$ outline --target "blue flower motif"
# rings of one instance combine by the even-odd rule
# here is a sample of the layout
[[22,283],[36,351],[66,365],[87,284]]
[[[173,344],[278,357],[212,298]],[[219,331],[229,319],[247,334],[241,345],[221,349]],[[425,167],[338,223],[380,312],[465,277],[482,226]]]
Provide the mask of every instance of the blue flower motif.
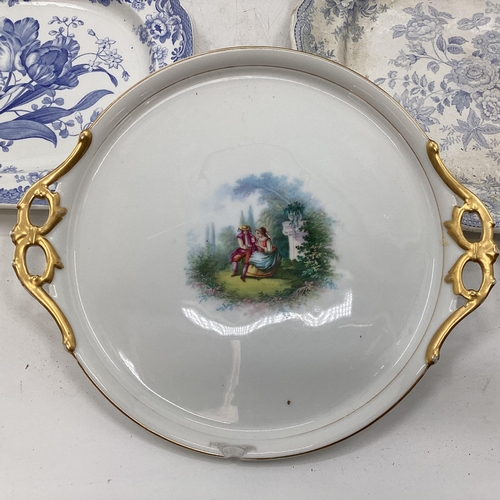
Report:
[[163,44],[168,39],[172,38],[181,29],[181,19],[177,16],[168,16],[165,12],[161,12],[151,15],[147,15],[146,18],[145,24],[153,39],[158,40]]
[[23,50],[20,57],[22,65],[32,80],[34,82],[42,86],[54,89],[64,89],[73,88],[78,85],[78,78],[72,71],[72,60],[78,53],[80,49],[78,42],[72,38],[61,35],[54,40],[49,41],[41,45],[39,41],[34,42]]
[[171,59],[173,62],[177,61],[182,57],[183,51],[181,48],[174,48],[171,53]]
[[20,185],[18,188],[8,189],[0,188],[0,203],[10,204],[14,204],[18,202],[24,194],[29,187],[30,186],[21,187]]
[[486,90],[495,86],[499,79],[498,69],[488,60],[473,56],[459,60],[455,67],[447,76],[460,87],[471,92]]
[[116,43],[114,40],[110,40],[109,37],[105,37],[104,39],[97,39],[95,43],[98,45],[99,49],[106,50],[108,50],[112,47],[110,46]]
[[145,6],[145,4],[144,0],[132,0],[132,2],[131,4],[133,9],[134,9],[138,11],[143,10]]
[[163,68],[166,64],[166,60],[168,55],[168,50],[167,48],[160,45],[154,44],[152,47],[152,57],[157,63],[159,68]]
[[337,15],[341,15],[341,12],[352,11],[354,10],[355,6],[355,0],[326,0],[326,3],[328,7],[332,8]]
[[5,18],[0,19],[0,72],[10,72],[16,70],[21,72],[25,71],[20,62],[20,56],[24,47],[35,41],[38,37],[39,23],[35,19],[27,17],[23,19],[19,20],[14,23],[9,19]]
[[28,182],[30,186],[31,185],[32,185],[40,179],[45,176],[46,172],[31,172],[25,175],[15,175],[14,177],[17,183],[26,182]]
[[106,50],[101,56],[105,63],[109,68],[118,68],[121,64],[123,62],[123,58],[119,53],[118,55],[117,49],[112,49],[114,50]]
[[[26,17],[15,21],[0,17],[0,115],[0,153],[9,153],[9,148],[17,141],[29,138],[43,139],[58,147],[57,136],[64,138],[77,135],[78,130],[68,130],[72,127],[83,129],[96,118],[101,108],[95,110],[89,121],[81,114],[111,92],[103,87],[88,93],[72,106],[64,106],[64,100],[57,93],[79,86],[79,77],[92,79],[92,72],[107,76],[114,87],[118,85],[118,73],[125,82],[131,78],[123,64],[123,58],[114,47],[116,42],[107,37],[100,38],[92,28],[85,29],[88,35],[95,38],[96,49],[82,55],[74,30],[86,24],[76,16],[62,17],[55,15],[47,23],[56,27],[48,31],[50,41],[39,39],[40,25],[36,18]],[[185,12],[178,4],[178,0],[89,0],[106,7],[113,3],[126,4],[137,11],[146,11],[141,16],[146,20],[134,29],[141,42],[150,48],[151,72],[168,64],[167,56],[176,61],[192,52],[191,27]],[[9,7],[21,2],[17,0],[8,0]],[[20,175],[19,182],[26,182],[27,178]],[[168,41],[168,47],[162,47]]]
[[485,90],[481,96],[476,99],[479,109],[483,118],[495,122],[500,122],[500,89],[497,87],[492,88],[494,89]]
[[438,19],[425,14],[424,14],[413,17],[409,20],[406,26],[406,38],[411,41],[430,41],[435,39],[443,32],[443,28]]
[[170,34],[167,23],[168,23],[168,16],[164,13],[156,13],[152,15],[147,15],[146,19],[145,24],[150,33],[154,39],[159,39],[161,43],[164,43],[167,38],[169,38]]
[[149,35],[148,31],[144,25],[141,25],[137,27],[136,32],[138,36],[141,43],[145,44],[147,43],[149,39]]
[[475,47],[479,49],[480,54],[488,58],[495,59],[500,57],[500,35],[498,32],[490,30],[483,34],[477,36],[472,40]]

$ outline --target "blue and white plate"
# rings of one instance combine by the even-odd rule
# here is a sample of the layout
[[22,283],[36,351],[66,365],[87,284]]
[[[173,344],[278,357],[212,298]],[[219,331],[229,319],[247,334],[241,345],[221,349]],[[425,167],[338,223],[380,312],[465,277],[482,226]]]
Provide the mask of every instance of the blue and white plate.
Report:
[[[292,38],[295,48],[331,59],[346,65],[373,81],[395,98],[416,120],[427,134],[439,143],[443,158],[454,176],[480,197],[492,214],[498,227],[500,223],[500,3],[482,0],[459,2],[452,0],[418,1],[412,0],[381,1],[375,0],[304,0],[293,13]],[[472,230],[481,226],[477,218],[466,216],[463,223]]]
[[193,37],[190,19],[178,0],[104,0],[49,2],[8,0],[0,3],[0,204],[3,208],[15,206],[28,187],[67,157],[75,145],[79,133],[91,123],[105,107],[123,92],[150,73],[193,54]]

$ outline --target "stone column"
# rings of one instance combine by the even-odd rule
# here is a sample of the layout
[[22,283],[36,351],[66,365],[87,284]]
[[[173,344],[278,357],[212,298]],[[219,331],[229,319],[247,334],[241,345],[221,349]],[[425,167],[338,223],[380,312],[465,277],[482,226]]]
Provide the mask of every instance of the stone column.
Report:
[[290,260],[297,260],[297,258],[300,254],[296,247],[304,243],[304,239],[308,232],[304,232],[299,229],[304,221],[301,221],[300,226],[292,222],[294,221],[287,221],[282,223],[283,227],[283,234],[288,236],[289,244],[289,256]]

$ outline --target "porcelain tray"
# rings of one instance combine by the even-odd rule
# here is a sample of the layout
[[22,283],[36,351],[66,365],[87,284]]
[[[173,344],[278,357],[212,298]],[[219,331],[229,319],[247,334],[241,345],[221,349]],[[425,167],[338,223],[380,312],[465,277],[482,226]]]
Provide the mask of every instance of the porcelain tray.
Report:
[[[493,264],[498,253],[493,241],[493,221],[482,203],[448,173],[439,156],[438,147],[394,100],[373,84],[343,66],[304,53],[269,48],[223,50],[192,58],[155,73],[117,99],[81,136],[72,154],[55,170],[29,188],[19,206],[18,222],[11,235],[16,246],[14,267],[22,283],[48,309],[61,329],[63,342],[98,389],[121,410],[145,428],[177,444],[212,455],[256,459],[291,456],[318,449],[358,432],[392,408],[438,359],[441,345],[455,324],[481,304],[494,283]],[[465,212],[475,212],[484,224],[480,240],[470,244],[459,225]],[[31,275],[26,263],[27,250],[35,244],[44,250],[48,264],[41,276]],[[465,288],[461,271],[468,261],[479,262],[483,281],[477,291]],[[45,198],[50,208],[47,222],[39,228],[29,222],[30,203]],[[57,192],[48,190],[57,181]]]
[[[295,48],[331,59],[346,65],[373,81],[395,98],[439,144],[445,161],[453,175],[480,197],[492,214],[496,224],[500,226],[500,82],[499,78],[500,50],[500,4],[485,0],[473,0],[465,2],[450,0],[425,1],[405,0],[384,1],[380,0],[304,0],[295,11],[292,23],[292,38]],[[466,214],[463,220],[464,226],[472,230],[479,230],[480,223],[476,217]]]
[[193,45],[191,24],[188,16],[177,0],[118,0],[20,1],[10,0],[0,2],[0,208],[14,208],[27,188],[66,158],[73,148],[75,137],[96,118],[101,111],[121,93],[150,73],[192,54]]

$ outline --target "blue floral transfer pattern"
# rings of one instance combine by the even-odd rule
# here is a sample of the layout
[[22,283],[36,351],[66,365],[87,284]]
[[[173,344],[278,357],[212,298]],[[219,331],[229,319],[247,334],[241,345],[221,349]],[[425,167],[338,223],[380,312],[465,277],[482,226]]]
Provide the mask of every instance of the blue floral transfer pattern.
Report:
[[[89,24],[83,10],[81,16],[54,15],[46,22],[27,16],[16,16],[17,12],[27,12],[15,9],[3,12],[13,14],[0,19],[0,204],[16,204],[24,192],[48,170],[29,172],[17,170],[15,154],[10,151],[16,143],[28,139],[35,139],[58,146],[61,141],[76,136],[96,118],[109,101],[105,97],[123,91],[130,85],[126,54],[116,41],[102,32],[105,27],[101,24],[99,29]],[[149,54],[149,73],[192,54],[192,33],[189,19],[177,0],[89,0],[104,7],[121,3],[134,10],[144,22],[132,27],[132,36],[138,36],[138,43],[146,46]],[[0,1],[4,8],[29,3],[29,0]],[[50,4],[52,10],[65,10]]]
[[[297,12],[294,29],[296,48],[341,62],[364,74],[389,93],[415,118],[425,132],[438,141],[444,156],[456,177],[479,196],[492,213],[497,223],[500,224],[500,177],[495,177],[500,161],[500,3],[489,1],[466,4],[444,0],[419,2],[403,1],[394,3],[390,9],[382,2],[366,0],[304,0]],[[377,63],[370,64],[368,56],[363,62],[356,54],[369,54],[372,49],[371,43],[377,43],[376,37],[381,40],[378,50],[383,47],[383,53],[377,53]],[[352,20],[345,34],[341,24],[325,24],[323,16],[336,20]],[[479,227],[479,222],[473,216],[466,214],[463,222],[470,227]],[[355,49],[356,45],[360,46],[369,30],[376,34],[363,48]],[[371,16],[366,14],[371,4],[376,5]],[[481,168],[476,165],[489,165],[492,170],[488,175],[486,166]]]
[[299,7],[297,11],[297,21],[294,28],[295,42],[299,50],[313,53],[342,62],[342,56],[332,49],[326,48],[326,40],[316,38],[312,32],[313,17],[322,17],[325,25],[329,27],[328,31],[336,41],[346,42],[347,41],[358,42],[363,36],[365,28],[360,21],[367,19],[373,21],[377,19],[379,14],[387,11],[387,6],[377,0],[323,0],[316,2],[312,0],[305,0]]
[[[406,37],[406,50],[401,50],[398,57],[390,60],[390,64],[402,69],[389,71],[386,77],[378,78],[374,82],[390,89],[403,88],[403,92],[393,94],[413,115],[425,131],[429,132],[432,125],[441,124],[446,108],[454,108],[462,118],[457,118],[455,123],[446,127],[447,139],[440,145],[444,149],[460,141],[465,151],[469,147],[492,149],[489,137],[500,133],[500,33],[496,30],[500,29],[500,19],[493,20],[483,13],[477,13],[470,19],[455,20],[451,14],[437,11],[432,5],[425,12],[420,2],[415,8],[404,9],[409,18],[407,25],[392,26],[393,38]],[[443,36],[443,26],[451,22],[456,22],[457,27],[465,36]],[[475,33],[476,27],[490,25],[493,29],[480,34]],[[425,71],[419,70],[425,61]],[[420,63],[418,72],[415,64]],[[464,48],[473,48],[466,52]]]
[[97,46],[94,53],[80,54],[80,46],[74,32],[85,23],[76,17],[69,18],[54,16],[49,23],[57,28],[49,31],[50,38],[45,41],[39,39],[40,23],[33,18],[27,17],[14,22],[7,18],[0,19],[0,113],[1,117],[0,130],[0,137],[3,141],[2,148],[3,152],[8,152],[14,141],[29,138],[39,138],[57,145],[56,131],[60,138],[64,139],[71,135],[76,135],[98,115],[95,110],[84,125],[83,111],[84,113],[112,90],[99,89],[88,92],[76,105],[66,108],[62,91],[73,89],[79,85],[81,76],[90,76],[94,72],[105,72],[113,86],[117,86],[117,79],[113,72],[117,69],[122,79],[127,81],[129,76],[122,64],[123,58],[116,50],[110,47],[116,42],[108,38],[100,39],[93,30],[89,29],[86,36],[95,37]]
[[[464,151],[485,149],[486,157],[500,167],[499,139],[500,129],[500,17],[495,17],[500,11],[500,6],[487,1],[485,11],[476,13],[470,17],[458,18],[448,12],[443,12],[428,4],[426,10],[420,2],[413,8],[403,9],[408,17],[407,23],[392,26],[392,39],[402,38],[406,40],[405,49],[400,50],[398,56],[388,62],[395,67],[383,77],[375,79],[375,83],[387,89],[414,117],[425,131],[440,137],[440,145],[442,152],[458,146]],[[470,187],[479,195],[494,214],[500,211],[500,181],[491,176],[476,180]],[[467,215],[465,222],[473,227],[480,223]],[[470,183],[470,179],[462,178],[463,183]]]

